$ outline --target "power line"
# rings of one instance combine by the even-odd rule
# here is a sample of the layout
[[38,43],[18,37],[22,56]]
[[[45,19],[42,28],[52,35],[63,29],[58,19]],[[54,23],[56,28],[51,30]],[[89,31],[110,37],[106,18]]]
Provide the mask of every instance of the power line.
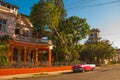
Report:
[[67,5],[66,6],[67,9],[70,9],[74,7],[81,6],[88,4],[96,0],[89,1],[91,0],[80,0],[75,2],[74,2]]
[[118,1],[113,1],[104,3],[100,3],[92,5],[82,6],[85,8],[90,7],[94,7],[107,5],[120,2],[120,0],[116,0]]
[[66,9],[68,10],[79,9],[82,9],[94,7],[102,6],[111,4],[118,3],[120,2],[120,0],[118,0],[114,1],[108,2],[95,4],[91,5],[81,6],[74,8],[76,7],[70,8]]

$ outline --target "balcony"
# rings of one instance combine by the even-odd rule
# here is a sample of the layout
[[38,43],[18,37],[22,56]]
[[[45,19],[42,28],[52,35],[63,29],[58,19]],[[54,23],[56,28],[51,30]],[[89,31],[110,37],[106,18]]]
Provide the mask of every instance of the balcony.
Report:
[[15,35],[14,40],[19,41],[27,42],[34,43],[43,43],[46,44],[44,43],[48,44],[52,42],[51,41],[46,39],[40,39],[29,37],[21,36]]
[[1,11],[14,14],[15,15],[17,15],[18,9],[18,7],[5,2],[1,1],[0,2],[0,11]]

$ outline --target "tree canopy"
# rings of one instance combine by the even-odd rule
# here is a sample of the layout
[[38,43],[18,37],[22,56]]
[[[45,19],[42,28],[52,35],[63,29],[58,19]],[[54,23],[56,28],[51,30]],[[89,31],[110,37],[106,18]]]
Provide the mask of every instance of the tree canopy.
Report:
[[81,58],[84,62],[85,61],[89,63],[99,63],[97,64],[101,63],[104,63],[105,58],[106,59],[110,59],[115,56],[116,52],[116,51],[111,45],[109,42],[110,41],[102,41],[100,42],[99,42],[91,44],[84,46],[84,48],[81,53],[80,56],[81,54]]
[[32,9],[30,16],[31,22],[33,23],[34,27],[37,31],[37,32],[41,32],[45,31],[45,27],[47,26],[49,30],[50,35],[49,36],[49,37],[52,41],[55,48],[54,48],[53,52],[53,56],[55,56],[55,58],[57,54],[57,59],[57,60],[64,61],[75,61],[79,58],[79,54],[80,44],[78,44],[79,40],[81,40],[86,37],[89,32],[90,29],[88,28],[90,27],[86,21],[86,19],[82,18],[81,18],[74,16],[67,18],[65,18],[66,14],[66,12],[64,8],[64,4],[63,4],[62,0],[41,0],[33,6]]
[[81,48],[81,44],[80,46],[79,41],[86,37],[89,32],[90,28],[89,30],[89,26],[87,22],[86,23],[86,19],[80,18],[75,16],[71,16],[73,17],[70,17],[67,19],[63,21],[59,24],[58,28],[57,28],[60,35],[64,41],[64,43],[58,38],[60,37],[56,37],[58,36],[54,33],[52,37],[52,40],[55,46],[58,46],[53,50],[55,50],[54,52],[58,54],[56,55],[63,56],[61,59],[68,61],[72,61],[71,62],[75,60],[76,62],[79,58],[79,53]]
[[[65,17],[65,13],[64,10],[65,12],[64,7],[62,1],[63,0],[41,0],[37,3],[33,5],[35,6],[32,7],[31,15],[30,13],[30,19],[34,27],[37,32],[42,32],[46,30],[45,27],[48,27],[49,30],[54,31],[57,33],[57,29],[56,28],[58,27],[59,23],[60,20],[63,19],[64,15]],[[57,35],[60,37],[58,33]]]

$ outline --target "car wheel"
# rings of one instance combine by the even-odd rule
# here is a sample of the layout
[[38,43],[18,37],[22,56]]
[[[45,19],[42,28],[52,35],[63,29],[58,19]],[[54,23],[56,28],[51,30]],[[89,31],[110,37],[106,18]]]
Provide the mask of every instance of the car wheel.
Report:
[[75,71],[73,70],[73,72],[77,72]]
[[93,71],[95,69],[93,68],[90,70]]

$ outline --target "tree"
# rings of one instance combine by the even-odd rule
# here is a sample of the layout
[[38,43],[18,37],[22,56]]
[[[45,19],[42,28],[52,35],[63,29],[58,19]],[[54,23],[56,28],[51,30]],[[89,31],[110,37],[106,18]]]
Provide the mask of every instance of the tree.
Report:
[[84,46],[81,52],[80,53],[80,60],[81,60],[86,63],[95,63],[95,53],[96,49],[95,51],[96,47],[96,44],[91,44],[87,45],[84,45]]
[[62,56],[61,59],[65,60],[63,61],[68,61],[72,62],[72,61],[74,62],[78,60],[79,58],[79,52],[81,48],[81,46],[82,45],[78,44],[80,40],[81,40],[86,37],[89,32],[90,28],[89,30],[89,25],[87,24],[86,19],[81,18],[74,16],[71,17],[63,21],[59,24],[58,29],[59,33],[65,42],[65,44],[61,42],[61,41],[57,36],[54,32],[54,34],[52,40],[53,41],[55,46],[58,46],[53,50],[56,50],[54,51],[58,53],[56,54]]
[[63,21],[67,14],[65,9],[64,6],[63,1],[61,0],[53,0],[56,7],[57,5],[60,9],[60,21]]
[[61,12],[62,9],[60,7],[62,6],[56,6],[54,1],[50,0],[40,0],[36,5],[35,3],[33,7],[32,8],[31,14],[30,15],[30,19],[34,27],[37,32],[42,32],[46,30],[45,27],[48,27],[50,33],[50,31],[55,31],[57,35],[58,35],[61,40],[63,39],[61,37],[57,30],[58,24],[59,26],[60,17],[62,15]]
[[[47,26],[51,35],[49,37],[53,42],[53,43],[56,48],[54,50],[54,54],[52,55],[57,56],[55,55],[59,56],[56,58],[61,60],[59,61],[73,61],[73,59],[77,59],[79,58],[79,53],[78,55],[79,48],[78,41],[84,38],[85,38],[89,31],[89,26],[86,22],[86,19],[84,19],[77,17],[73,16],[67,19],[64,19],[64,18],[66,14],[63,4],[62,0],[40,0],[39,2],[32,7],[32,10],[30,16],[31,21],[33,24],[37,32],[41,32],[46,30],[44,28]],[[74,58],[73,57],[74,55]]]
[[116,50],[112,47],[108,40],[107,41],[103,41],[97,44],[98,46],[96,51],[96,55],[95,53],[97,60],[98,58],[98,62],[103,63],[104,63],[104,59],[109,59],[113,58],[116,54]]
[[9,59],[8,58],[10,54],[10,51],[8,47],[7,46],[8,43],[6,42],[10,39],[12,39],[7,35],[3,35],[5,36],[0,37],[0,65],[7,65],[9,63]]
[[115,56],[116,52],[116,51],[111,45],[109,42],[110,41],[101,41],[103,42],[99,42],[91,44],[85,46],[80,55],[81,55],[81,58],[82,60],[87,62],[88,63],[95,63],[99,64],[100,63],[104,63],[105,58],[106,59],[110,59]]

